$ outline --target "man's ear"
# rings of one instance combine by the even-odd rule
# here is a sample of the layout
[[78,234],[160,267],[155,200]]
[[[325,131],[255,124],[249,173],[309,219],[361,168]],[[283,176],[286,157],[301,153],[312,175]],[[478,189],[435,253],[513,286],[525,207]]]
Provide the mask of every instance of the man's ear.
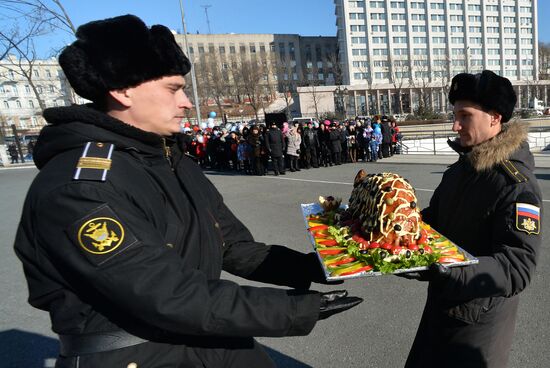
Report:
[[110,97],[119,104],[125,107],[130,107],[132,104],[131,94],[128,87],[124,89],[112,90],[108,92]]
[[495,111],[491,111],[491,126],[494,126],[498,124],[501,124],[502,120],[502,115],[499,113]]

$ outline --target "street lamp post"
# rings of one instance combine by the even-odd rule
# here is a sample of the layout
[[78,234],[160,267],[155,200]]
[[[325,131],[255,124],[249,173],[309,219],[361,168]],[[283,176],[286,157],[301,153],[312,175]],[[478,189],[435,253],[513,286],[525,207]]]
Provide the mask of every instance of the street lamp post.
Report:
[[348,89],[345,87],[342,89],[340,85],[334,90],[335,99],[336,103],[336,112],[340,113],[339,114],[339,118],[345,119],[346,115],[345,101],[345,97],[348,93]]
[[194,62],[192,57],[189,52],[189,48],[188,46],[186,26],[184,16],[184,10],[182,0],[179,1],[180,4],[181,22],[182,20],[184,39],[184,44],[186,56],[188,57],[191,64],[191,74],[193,93],[195,104],[196,113],[197,119],[197,125],[200,126],[201,121],[201,117],[197,87],[195,71]]

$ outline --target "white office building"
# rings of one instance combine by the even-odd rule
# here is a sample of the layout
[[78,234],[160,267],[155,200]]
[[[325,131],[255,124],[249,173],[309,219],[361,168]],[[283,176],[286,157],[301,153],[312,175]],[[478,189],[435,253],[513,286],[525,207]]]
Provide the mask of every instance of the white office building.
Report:
[[[446,98],[451,78],[461,72],[476,73],[486,68],[510,79],[516,88],[519,97],[518,108],[527,107],[535,96],[548,102],[548,81],[539,81],[537,19],[537,0],[378,0],[374,1],[334,0],[340,61],[342,65],[344,85],[337,90],[335,100],[342,99],[348,116],[381,113],[389,114],[412,113],[420,104],[435,111],[445,112],[449,108]],[[319,92],[332,92],[328,88]],[[307,88],[301,90],[307,96]]]
[[69,105],[74,101],[81,104],[86,101],[73,93],[58,63],[56,58],[37,60],[30,64],[22,60],[18,60],[14,55],[9,55],[6,59],[0,60],[0,134],[7,136],[13,136],[12,125],[20,135],[36,135],[46,123],[42,116],[43,108]]

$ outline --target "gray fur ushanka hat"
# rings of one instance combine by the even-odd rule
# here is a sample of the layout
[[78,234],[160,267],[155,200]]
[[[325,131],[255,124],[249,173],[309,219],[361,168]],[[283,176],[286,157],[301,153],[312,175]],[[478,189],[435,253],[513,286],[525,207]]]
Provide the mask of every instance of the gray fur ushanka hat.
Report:
[[132,14],[107,19],[89,22],[79,27],[76,34],[76,40],[62,51],[59,57],[59,62],[69,82],[78,95],[95,102],[103,100],[108,91],[136,86],[145,81],[156,79],[166,76],[187,74],[191,67],[190,62],[176,42],[172,32],[163,25],[154,25],[149,29],[142,20]]
[[512,116],[515,105],[517,101],[517,96],[510,81],[506,78],[500,76],[489,70],[485,70],[477,74],[461,73],[453,77],[451,86],[448,98],[450,103],[454,105],[457,100],[466,100],[481,105],[486,111],[493,110],[501,114],[503,123],[509,121]]

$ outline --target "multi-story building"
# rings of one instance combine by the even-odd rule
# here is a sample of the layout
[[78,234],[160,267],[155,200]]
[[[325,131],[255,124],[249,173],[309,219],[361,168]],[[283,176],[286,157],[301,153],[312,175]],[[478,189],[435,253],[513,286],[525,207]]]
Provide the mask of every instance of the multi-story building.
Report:
[[[277,98],[278,93],[294,95],[297,87],[305,85],[334,85],[340,78],[336,37],[305,37],[295,34],[188,34],[187,39],[190,58],[196,67],[199,96],[203,104],[213,105],[220,103],[220,96],[225,104],[240,103],[254,103],[246,90],[246,83],[256,85],[259,89],[254,93],[267,104]],[[177,33],[176,38],[184,50],[184,36]],[[291,110],[298,114],[299,108],[295,105]]]
[[[357,115],[377,113],[411,113],[420,105],[438,111],[447,111],[448,106],[446,99],[449,84],[453,76],[461,72],[475,73],[487,69],[511,79],[519,96],[518,107],[526,107],[535,94],[548,101],[548,85],[538,81],[538,69],[537,0],[334,0],[338,43],[346,93],[346,108],[348,115]],[[300,92],[308,93],[306,87]]]
[[69,105],[72,101],[81,102],[80,98],[73,93],[56,59],[36,60],[30,65],[10,54],[6,59],[0,61],[0,134],[11,137],[12,133],[11,125],[15,125],[18,132],[25,135],[37,134],[46,123],[41,115],[44,108],[48,107]]

